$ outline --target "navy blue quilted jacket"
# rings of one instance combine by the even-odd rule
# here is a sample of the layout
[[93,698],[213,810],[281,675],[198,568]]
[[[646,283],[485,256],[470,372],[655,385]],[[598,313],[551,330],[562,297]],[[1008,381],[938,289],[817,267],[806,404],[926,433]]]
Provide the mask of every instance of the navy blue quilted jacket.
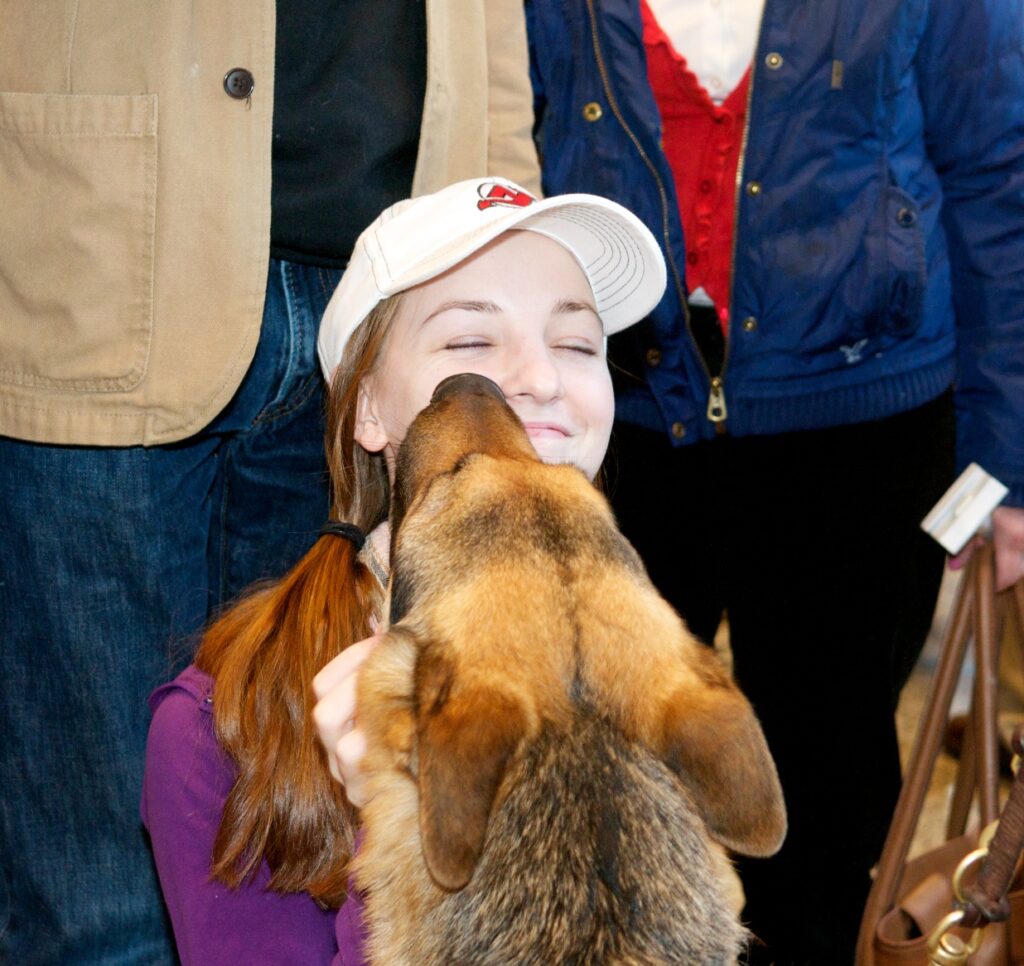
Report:
[[728,352],[722,372],[709,373],[690,336],[685,313],[685,249],[670,169],[660,147],[660,118],[648,83],[637,0],[526,0],[545,193],[588,191],[610,197],[634,210],[661,240],[669,263],[669,290],[649,320],[612,339],[621,419],[664,430],[681,446],[725,430],[736,435],[777,433],[881,418],[922,404],[956,383],[959,461],[975,460],[1012,488],[1009,503],[1024,506],[1024,4],[1019,0],[766,0],[755,59],[738,185]]

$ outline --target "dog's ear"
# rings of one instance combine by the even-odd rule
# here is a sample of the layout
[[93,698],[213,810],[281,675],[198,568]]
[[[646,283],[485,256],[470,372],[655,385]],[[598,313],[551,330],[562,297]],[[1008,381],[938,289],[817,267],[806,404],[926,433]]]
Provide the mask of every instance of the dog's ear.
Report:
[[487,687],[459,688],[449,665],[427,654],[418,669],[418,766],[420,831],[424,858],[430,874],[441,887],[455,892],[468,884],[482,852],[489,819],[506,767],[526,732],[526,717],[521,707],[505,695]]
[[697,675],[692,685],[678,689],[666,709],[663,734],[663,761],[676,772],[691,793],[713,837],[734,852],[752,856],[769,856],[779,850],[786,833],[786,815],[780,781],[762,730],[750,703],[724,672],[713,653],[699,645],[693,649]]

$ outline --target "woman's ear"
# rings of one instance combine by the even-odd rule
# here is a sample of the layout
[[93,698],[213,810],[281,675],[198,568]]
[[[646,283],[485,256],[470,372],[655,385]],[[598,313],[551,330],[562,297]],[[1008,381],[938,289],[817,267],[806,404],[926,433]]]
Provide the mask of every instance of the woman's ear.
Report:
[[387,445],[389,441],[376,411],[376,397],[371,374],[362,381],[359,387],[356,411],[356,418],[353,436],[356,442],[368,452],[373,453],[382,451]]

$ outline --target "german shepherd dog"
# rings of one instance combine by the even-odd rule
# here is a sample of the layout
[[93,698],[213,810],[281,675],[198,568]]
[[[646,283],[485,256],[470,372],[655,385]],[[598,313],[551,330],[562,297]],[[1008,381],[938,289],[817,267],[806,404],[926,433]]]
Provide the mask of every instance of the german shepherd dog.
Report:
[[398,454],[393,495],[389,629],[360,672],[357,702],[368,745],[364,765],[370,799],[363,812],[365,839],[354,865],[357,884],[366,896],[370,957],[375,964],[706,964],[734,962],[748,936],[725,899],[722,858],[709,839],[748,855],[771,855],[784,838],[786,819],[777,773],[752,708],[723,671],[713,651],[697,642],[651,584],[635,551],[618,531],[606,500],[578,468],[542,464],[497,386],[479,375],[446,378],[414,421]]

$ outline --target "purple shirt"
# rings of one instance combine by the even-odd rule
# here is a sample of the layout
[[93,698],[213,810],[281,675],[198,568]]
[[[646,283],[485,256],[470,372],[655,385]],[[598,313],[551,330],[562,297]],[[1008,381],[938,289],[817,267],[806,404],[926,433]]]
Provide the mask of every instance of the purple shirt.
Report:
[[364,934],[360,902],[354,894],[338,911],[321,909],[308,894],[283,894],[266,890],[271,873],[265,860],[253,880],[233,890],[209,877],[213,847],[223,808],[236,776],[236,767],[215,739],[212,715],[212,680],[192,665],[176,679],[154,691],[149,702],[153,717],[149,732],[141,806],[142,819],[150,834],[157,867],[183,966],[235,966],[239,963],[281,966],[285,964],[332,964],[336,966],[364,966]]

